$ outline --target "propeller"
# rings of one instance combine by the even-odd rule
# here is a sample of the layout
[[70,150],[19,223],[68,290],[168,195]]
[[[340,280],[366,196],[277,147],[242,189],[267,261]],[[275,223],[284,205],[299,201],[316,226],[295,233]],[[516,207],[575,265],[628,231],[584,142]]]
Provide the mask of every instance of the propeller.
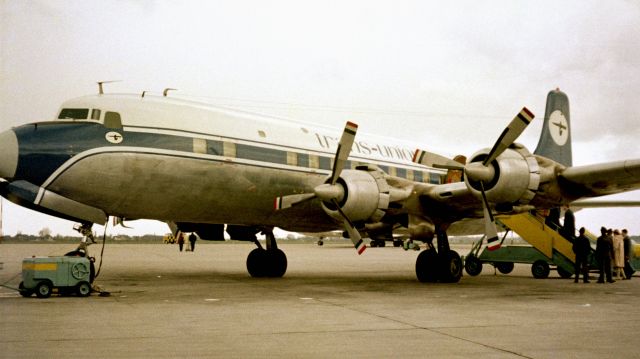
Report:
[[314,198],[317,198],[324,202],[332,203],[337,209],[340,215],[343,219],[343,225],[359,255],[362,254],[366,248],[360,234],[353,223],[342,210],[339,204],[344,198],[345,192],[343,187],[337,183],[353,146],[358,125],[351,122],[347,122],[344,130],[339,142],[332,168],[332,172],[328,180],[324,183],[314,188],[314,193],[297,194],[278,197],[275,200],[275,209],[278,210],[288,208]]
[[485,232],[487,239],[489,249],[493,250],[501,247],[498,241],[497,230],[495,223],[485,191],[485,184],[494,179],[495,175],[495,168],[490,164],[495,160],[517,139],[526,128],[535,116],[525,106],[512,120],[499,137],[487,156],[482,162],[472,162],[465,165],[464,166],[446,157],[433,153],[421,150],[416,150],[413,161],[422,165],[446,169],[463,170],[468,179],[479,183],[482,198],[485,227]]

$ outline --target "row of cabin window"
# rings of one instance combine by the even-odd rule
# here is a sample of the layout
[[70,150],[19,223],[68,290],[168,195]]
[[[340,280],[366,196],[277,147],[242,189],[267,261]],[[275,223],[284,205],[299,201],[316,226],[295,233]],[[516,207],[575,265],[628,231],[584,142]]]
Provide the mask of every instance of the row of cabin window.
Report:
[[[239,158],[286,165],[327,170],[331,170],[332,158],[302,153],[290,152],[243,144],[236,144],[232,142],[198,139],[193,139],[193,151],[197,153],[210,154],[235,158]],[[422,183],[426,178],[431,183],[441,183],[441,178],[440,174],[380,165],[381,169],[390,175],[408,179]],[[66,108],[60,112],[59,119],[87,120],[89,115],[89,109]],[[106,111],[104,117],[104,127],[114,129],[122,129],[121,116],[116,112]],[[90,119],[100,121],[101,110],[92,108]],[[346,161],[345,168],[353,168],[360,163],[352,163],[352,161]]]
[[[320,156],[311,154],[292,152],[255,146],[244,144],[237,144],[232,142],[198,139],[193,139],[193,151],[196,153],[209,154],[234,158],[248,159],[262,162],[273,163],[308,168],[331,170],[333,159],[329,157]],[[441,175],[436,173],[379,165],[379,168],[390,175],[399,177],[418,182],[441,183]],[[359,162],[346,161],[345,168],[354,169],[358,165],[364,164]]]
[[[58,119],[63,119],[84,120],[89,119],[93,120],[100,121],[101,113],[101,109],[91,109],[91,117],[89,117],[89,109],[66,108],[61,110]],[[122,129],[122,124],[121,117],[119,113],[110,111],[106,111],[104,117],[103,123],[106,128],[115,129]]]

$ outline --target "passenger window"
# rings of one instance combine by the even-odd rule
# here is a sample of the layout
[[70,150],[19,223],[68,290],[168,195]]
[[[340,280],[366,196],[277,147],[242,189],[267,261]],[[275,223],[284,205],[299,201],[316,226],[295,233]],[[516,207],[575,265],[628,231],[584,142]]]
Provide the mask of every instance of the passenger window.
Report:
[[95,120],[99,120],[100,118],[101,110],[97,109],[93,109],[91,115],[91,119]]
[[87,119],[87,118],[89,111],[88,109],[80,109],[68,108],[66,109],[62,109],[59,115],[58,119]]
[[106,112],[105,115],[104,121],[104,125],[106,128],[115,129],[121,129],[122,127],[121,117],[120,117],[119,113],[113,112]]

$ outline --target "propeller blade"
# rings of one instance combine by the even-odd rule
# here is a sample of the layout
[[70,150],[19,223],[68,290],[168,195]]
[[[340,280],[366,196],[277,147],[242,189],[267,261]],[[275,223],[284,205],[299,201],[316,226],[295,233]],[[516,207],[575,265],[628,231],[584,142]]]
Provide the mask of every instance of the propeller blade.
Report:
[[464,170],[464,165],[458,162],[443,156],[430,152],[419,149],[415,151],[413,158],[413,162],[426,166],[430,167],[447,169],[460,170]]
[[304,194],[299,194],[289,195],[278,197],[275,200],[274,206],[275,210],[279,210],[289,208],[295,205],[299,204],[303,202],[311,199],[315,197],[315,193],[306,193]]
[[348,234],[358,254],[361,255],[366,249],[366,245],[363,241],[359,232],[349,218],[345,214],[340,207],[338,202],[334,198],[332,201],[338,210],[344,221],[343,222],[344,227]]
[[347,122],[339,143],[333,165],[332,172],[329,182],[331,185],[335,185],[338,178],[339,178],[342,171],[350,153],[354,141],[358,126],[357,124],[351,122]]
[[486,166],[493,161],[509,147],[520,135],[526,128],[535,116],[525,106],[505,129],[498,139],[491,150],[487,158],[482,162],[483,166]]
[[483,209],[485,225],[485,234],[487,238],[488,248],[490,250],[495,250],[501,247],[498,237],[497,229],[494,218],[490,209],[488,201],[484,190],[484,186],[483,182],[480,182],[483,205]]

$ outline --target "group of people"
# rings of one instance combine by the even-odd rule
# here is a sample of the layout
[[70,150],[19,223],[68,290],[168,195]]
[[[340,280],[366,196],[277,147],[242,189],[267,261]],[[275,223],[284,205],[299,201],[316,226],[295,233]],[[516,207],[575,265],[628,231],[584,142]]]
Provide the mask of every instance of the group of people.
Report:
[[[613,278],[612,271],[618,279],[628,279],[625,274],[625,267],[629,265],[631,246],[631,240],[626,229],[620,231],[617,229],[614,230],[601,227],[601,235],[597,238],[595,255],[598,265],[599,272],[598,283],[602,283],[606,282],[611,283],[616,282]],[[589,283],[589,255],[591,251],[591,245],[589,240],[585,235],[585,227],[579,229],[579,236],[574,240],[573,249],[576,256],[575,265],[575,283],[579,281],[580,273],[583,273],[583,283]]]
[[[195,249],[195,245],[197,238],[194,233],[191,233],[188,237],[189,243],[191,248],[189,250],[193,252]],[[179,247],[180,253],[181,251],[182,253],[185,242],[184,235],[181,231],[178,235],[178,237],[177,242]]]

